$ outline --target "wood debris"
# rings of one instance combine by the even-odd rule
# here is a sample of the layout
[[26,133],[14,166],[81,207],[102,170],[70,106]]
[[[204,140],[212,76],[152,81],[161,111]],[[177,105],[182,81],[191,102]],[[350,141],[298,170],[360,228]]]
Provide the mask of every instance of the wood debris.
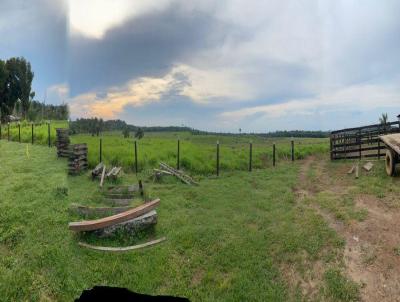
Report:
[[70,151],[68,167],[69,167],[69,174],[75,175],[78,174],[87,169],[88,165],[87,155],[88,151],[87,145],[85,144],[76,144],[74,145],[70,145],[69,149]]
[[146,203],[127,211],[114,215],[99,219],[93,220],[74,222],[69,222],[69,229],[73,231],[91,231],[107,227],[133,219],[147,213],[152,210],[153,210],[159,205],[160,201],[158,198],[153,201]]
[[358,179],[359,177],[359,166],[357,163],[355,170],[355,178]]
[[69,143],[70,145],[69,133],[69,129],[63,128],[57,128],[56,131],[56,143],[57,153],[58,157],[68,157],[70,156]]
[[145,243],[132,246],[122,247],[108,247],[96,246],[81,242],[78,243],[80,246],[96,250],[114,252],[122,252],[139,249],[157,244],[166,240],[166,237],[162,237],[162,238],[155,240],[150,241]]
[[111,167],[113,168],[108,172],[106,176],[108,177],[106,178],[115,178],[113,179],[117,178],[119,173],[121,172],[122,168],[123,167]]
[[373,165],[373,163],[371,162],[367,162],[363,167],[363,169],[367,171],[368,172],[372,169]]
[[100,176],[102,172],[104,165],[101,161],[91,172],[92,178],[93,179]]
[[198,184],[193,178],[188,175],[184,173],[180,170],[175,169],[165,163],[161,162],[160,163],[160,169],[167,172],[181,180],[183,182],[190,185],[190,184],[197,185],[199,185]]
[[356,165],[353,165],[349,171],[348,170],[347,174],[351,174],[355,171]]

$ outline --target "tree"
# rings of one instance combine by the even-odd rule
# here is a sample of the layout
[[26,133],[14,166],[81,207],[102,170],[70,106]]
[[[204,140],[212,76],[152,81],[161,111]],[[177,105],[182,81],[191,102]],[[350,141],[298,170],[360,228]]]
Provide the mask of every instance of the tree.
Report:
[[130,128],[126,127],[124,128],[122,133],[123,133],[124,138],[129,138],[130,134],[129,129]]
[[388,122],[388,114],[386,113],[382,113],[381,117],[379,119],[380,123],[383,127],[384,131],[387,131],[388,125],[387,126]]
[[135,138],[139,139],[139,140],[144,137],[144,130],[143,132],[142,128],[138,128],[135,134]]
[[6,65],[4,61],[0,60],[0,120],[4,122],[6,117],[6,116],[10,114],[6,102],[6,93],[7,91],[6,86],[8,75],[8,70],[6,69]]
[[7,90],[8,92],[6,97],[9,109],[11,112],[19,98],[21,105],[21,110],[23,117],[26,117],[30,104],[32,92],[31,91],[31,86],[34,74],[31,70],[31,66],[29,62],[25,60],[22,56],[18,58],[11,58],[6,62],[6,66],[8,73],[7,84]]

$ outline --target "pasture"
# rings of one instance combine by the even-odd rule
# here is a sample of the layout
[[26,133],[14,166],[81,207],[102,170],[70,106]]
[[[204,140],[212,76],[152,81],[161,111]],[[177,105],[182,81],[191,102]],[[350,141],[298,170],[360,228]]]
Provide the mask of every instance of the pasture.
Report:
[[[273,142],[276,144],[276,157],[278,162],[290,159],[291,155],[291,138],[265,138],[255,135],[248,134],[219,136],[215,135],[193,135],[187,132],[148,132],[142,140],[137,140],[138,162],[138,170],[142,171],[157,167],[160,161],[165,162],[172,166],[177,166],[177,141],[180,140],[180,167],[192,173],[206,175],[215,174],[216,168],[216,142],[220,142],[220,167],[221,171],[247,170],[249,165],[249,143],[252,142],[252,165],[254,169],[272,167]],[[134,138],[124,138],[120,132],[105,133],[100,137],[88,135],[75,135],[71,136],[72,143],[87,143],[89,150],[89,164],[92,168],[99,162],[100,138],[102,139],[102,161],[109,165],[120,165],[133,171],[135,159],[134,154]],[[326,153],[329,149],[329,140],[325,138],[294,138],[295,150],[295,159],[302,159],[311,154]]]
[[[67,227],[68,222],[80,218],[68,213],[68,208],[73,203],[101,205],[97,182],[92,182],[87,174],[75,177],[66,177],[66,160],[57,158],[53,148],[0,141],[0,162],[2,162],[0,192],[0,289],[3,301],[72,301],[83,290],[98,284],[124,287],[144,293],[177,295],[187,297],[194,301],[299,301],[310,298],[344,301],[355,301],[358,297],[359,286],[347,278],[342,261],[344,241],[313,208],[298,203],[294,188],[298,185],[301,162],[283,162],[276,168],[251,172],[226,172],[222,177],[203,179],[197,188],[172,181],[164,184],[154,184],[145,178],[145,187],[149,195],[161,199],[158,225],[147,235],[154,238],[166,235],[167,241],[152,248],[121,254],[112,254],[83,249],[77,245],[78,240],[85,240],[98,245],[125,245],[135,243],[141,239],[123,238],[109,239],[83,238],[70,232]],[[137,181],[136,175],[128,174],[123,177],[122,183],[133,183]],[[303,287],[301,280],[310,280],[316,284],[312,290]],[[320,262],[324,270],[313,271],[314,266]]]

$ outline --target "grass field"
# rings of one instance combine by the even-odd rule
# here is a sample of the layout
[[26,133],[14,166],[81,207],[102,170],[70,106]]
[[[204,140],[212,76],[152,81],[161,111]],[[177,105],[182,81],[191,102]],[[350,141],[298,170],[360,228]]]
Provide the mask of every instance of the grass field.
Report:
[[[34,144],[48,145],[48,125],[44,122],[42,123],[34,125]],[[21,142],[32,143],[32,131],[31,124],[25,121],[20,123],[21,133],[20,131]],[[68,128],[68,121],[50,121],[50,135],[51,145],[55,145],[56,139],[56,128]],[[9,131],[11,141],[19,141],[19,130],[18,123],[10,123],[10,133]],[[8,125],[3,124],[1,127],[1,139],[6,140],[8,139]]]
[[[257,168],[272,167],[272,145],[276,142],[276,156],[278,161],[290,159],[291,153],[290,138],[282,138],[266,139],[255,135],[227,136],[203,135],[192,135],[188,133],[169,133],[146,133],[144,138],[137,141],[138,155],[138,167],[140,171],[156,167],[161,160],[176,167],[177,159],[177,140],[180,139],[180,164],[182,168],[196,174],[214,174],[216,169],[216,142],[220,141],[220,169],[224,171],[247,170],[249,165],[249,141],[253,143],[253,156],[252,167]],[[102,159],[106,164],[119,165],[132,169],[134,165],[134,140],[130,138],[123,138],[121,133],[105,133],[102,137],[103,145]],[[329,139],[295,138],[295,159],[301,159],[311,154],[326,153],[329,149]],[[73,143],[87,143],[89,148],[89,166],[94,167],[99,161],[99,137],[87,135],[75,135],[70,137]]]
[[[0,141],[0,289],[2,301],[72,301],[83,290],[99,284],[124,287],[143,293],[176,295],[188,297],[193,301],[296,301],[309,300],[303,291],[301,279],[306,281],[315,266],[324,268],[324,275],[315,282],[315,300],[352,301],[358,299],[358,286],[349,280],[343,272],[343,258],[344,241],[314,209],[297,203],[294,188],[298,185],[301,162],[283,162],[274,169],[258,170],[252,173],[244,172],[225,173],[221,178],[204,178],[198,187],[188,186],[171,180],[157,185],[145,180],[145,187],[150,197],[161,197],[158,225],[145,236],[149,238],[167,237],[167,241],[151,248],[122,254],[110,254],[80,248],[77,244],[79,239],[100,245],[129,245],[146,240],[133,238],[97,239],[90,237],[80,237],[67,230],[67,222],[81,218],[68,214],[70,203],[93,204],[100,205],[98,183],[92,182],[88,176],[67,177],[65,160],[56,158],[55,150],[46,147]],[[125,174],[121,183],[130,183],[138,181],[133,174]]]

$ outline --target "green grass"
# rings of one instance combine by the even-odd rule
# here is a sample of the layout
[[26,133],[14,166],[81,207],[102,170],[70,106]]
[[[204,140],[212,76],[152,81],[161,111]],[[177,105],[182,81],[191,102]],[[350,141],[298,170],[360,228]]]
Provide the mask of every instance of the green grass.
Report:
[[[44,122],[42,123],[34,125],[34,144],[48,145],[48,125]],[[31,143],[32,139],[32,132],[31,123],[24,121],[20,123],[21,137],[21,142]],[[50,121],[50,135],[51,145],[55,145],[56,139],[56,128],[68,128],[68,121]],[[19,141],[19,130],[18,123],[10,123],[10,141]],[[1,127],[1,139],[6,140],[8,139],[8,125],[4,123]]]
[[352,281],[346,278],[339,270],[335,269],[330,269],[325,272],[326,288],[326,293],[325,291],[326,296],[336,301],[359,301],[360,297],[359,296],[359,285]]
[[[252,167],[257,168],[272,167],[272,144],[276,142],[276,156],[278,161],[289,160],[291,153],[290,138],[281,138],[267,139],[254,135],[230,136],[200,135],[192,135],[188,133],[146,133],[144,138],[137,142],[138,154],[138,170],[144,170],[156,167],[160,161],[166,162],[172,166],[176,166],[177,158],[177,139],[180,138],[180,164],[182,168],[197,174],[209,175],[215,173],[216,167],[216,142],[220,141],[220,169],[226,171],[247,170],[249,165],[249,141],[253,142],[253,158]],[[121,133],[106,133],[102,136],[103,144],[102,160],[107,164],[118,165],[133,169],[134,164],[134,139],[122,137]],[[328,152],[329,144],[327,139],[295,138],[295,158],[300,159],[312,154]],[[99,137],[87,135],[75,135],[70,137],[73,143],[87,143],[89,148],[89,166],[94,167],[99,161]]]
[[[306,299],[297,286],[290,283],[280,269],[287,266],[295,268],[299,275],[306,278],[313,269],[315,261],[323,261],[323,267],[338,269],[344,243],[316,212],[295,203],[293,189],[297,182],[299,168],[298,163],[283,162],[274,169],[257,170],[252,173],[244,172],[226,172],[219,178],[203,178],[199,187],[188,186],[171,180],[161,184],[144,183],[149,196],[161,198],[158,224],[154,229],[139,238],[96,239],[91,236],[80,237],[67,230],[67,222],[81,218],[68,214],[68,206],[73,203],[102,205],[99,201],[98,181],[92,182],[88,176],[66,177],[66,160],[56,158],[54,147],[50,148],[0,141],[0,289],[2,301],[72,301],[83,290],[99,284],[124,287],[143,293],[176,295],[188,297],[193,301],[289,301]],[[78,240],[86,240],[97,245],[124,245],[133,244],[166,235],[167,241],[151,248],[120,254],[103,253],[82,248],[77,245]],[[327,287],[329,296],[335,298],[352,297],[352,290],[348,290],[348,284],[335,275],[329,275],[321,281],[321,288]],[[134,175],[128,174],[123,177],[122,183],[131,183],[137,181]],[[322,290],[318,299],[323,299],[325,294]]]

